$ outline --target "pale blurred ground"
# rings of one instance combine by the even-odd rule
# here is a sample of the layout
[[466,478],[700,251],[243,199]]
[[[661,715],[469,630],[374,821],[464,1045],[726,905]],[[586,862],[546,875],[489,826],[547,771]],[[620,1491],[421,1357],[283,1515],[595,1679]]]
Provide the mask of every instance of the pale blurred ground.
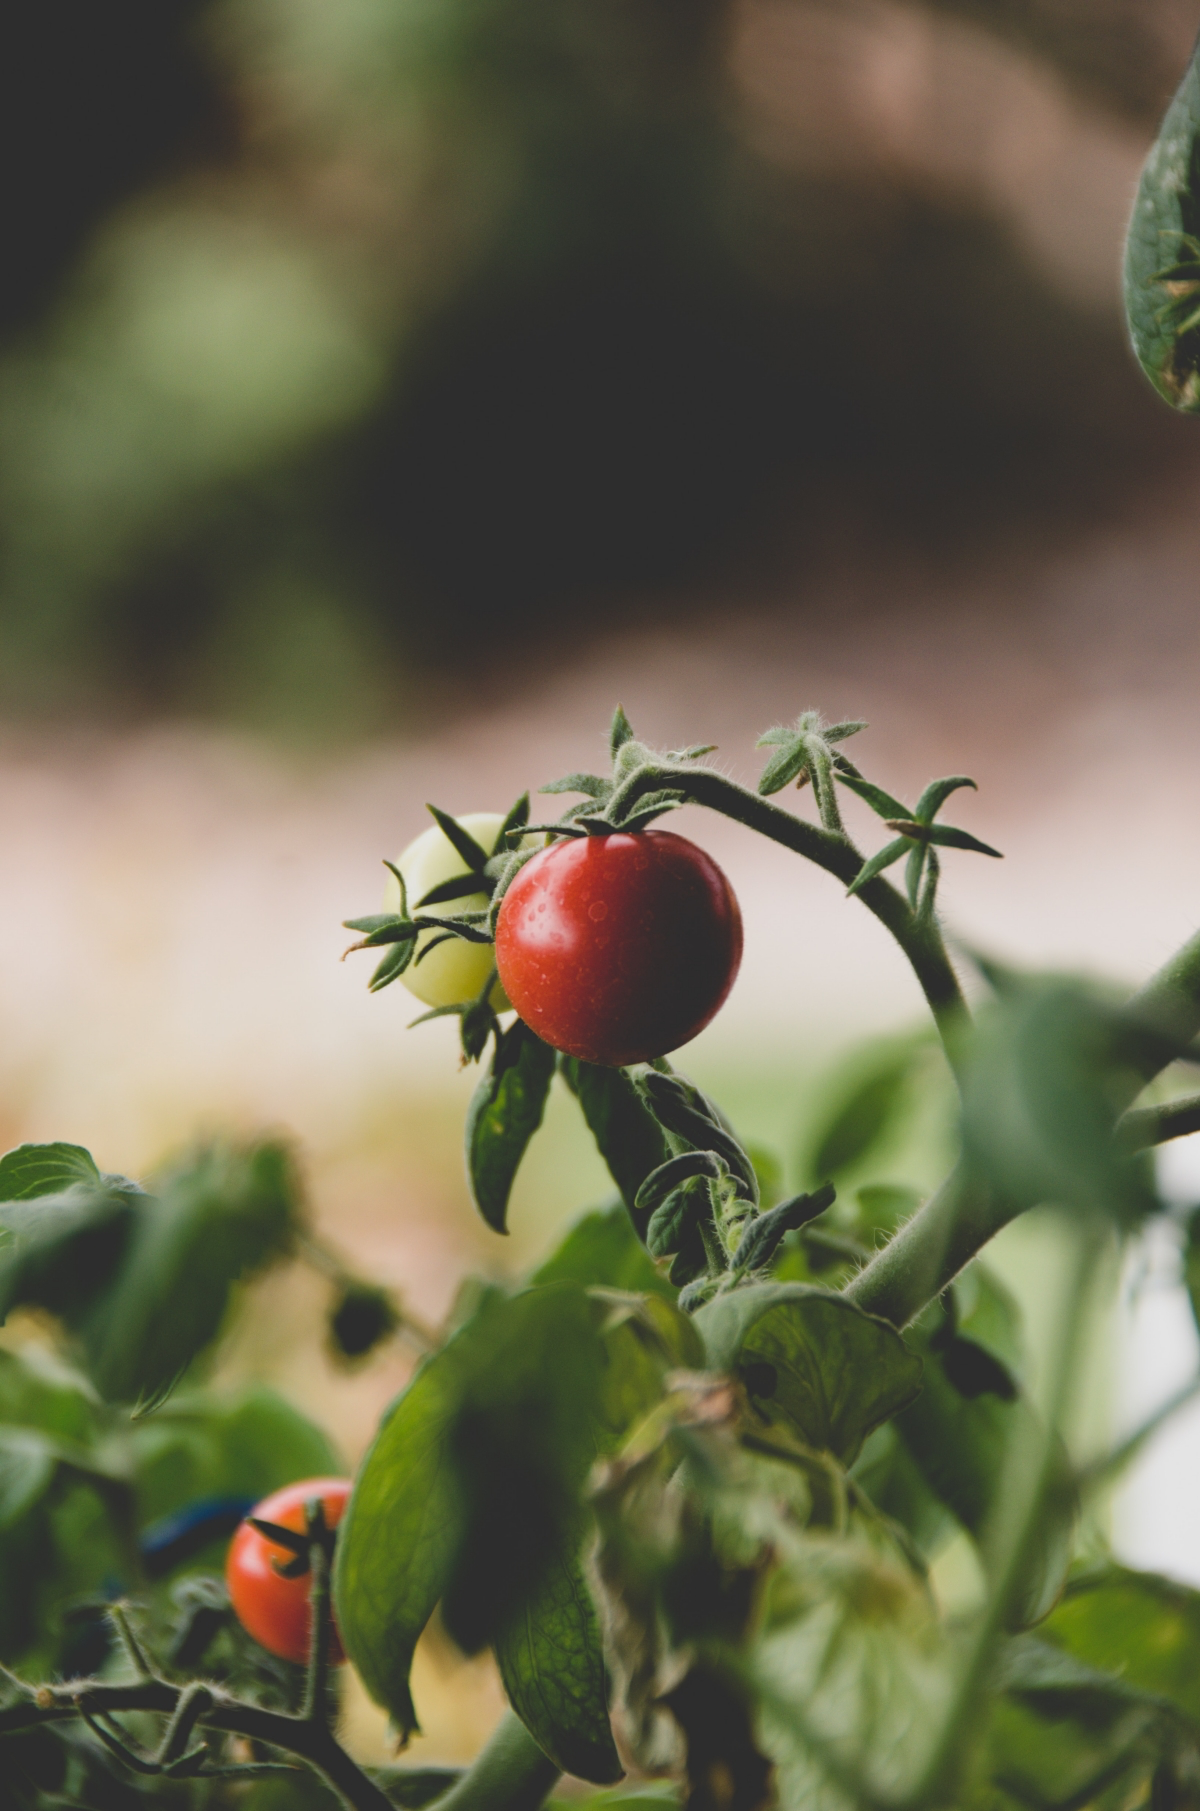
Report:
[[[467,1201],[460,1163],[461,1118],[475,1076],[458,1072],[452,1027],[404,1028],[418,1008],[399,987],[368,997],[366,957],[340,965],[342,917],[377,909],[384,853],[393,854],[422,826],[426,798],[452,811],[506,807],[521,789],[602,760],[608,714],[620,698],[641,735],[663,747],[712,739],[727,770],[752,783],[757,732],[809,705],[870,719],[853,752],[872,777],[908,798],[933,773],[971,772],[981,791],[956,796],[954,818],[1006,851],[1003,863],[951,853],[942,894],[949,925],[968,942],[1021,962],[1071,965],[1133,982],[1162,960],[1200,920],[1200,722],[1198,718],[1200,525],[1191,495],[1180,493],[1048,558],[1025,552],[984,572],[918,569],[898,550],[830,534],[822,580],[802,622],[779,605],[711,605],[691,638],[645,633],[597,650],[579,670],[540,677],[464,719],[447,707],[444,732],[320,761],[179,724],[115,740],[79,732],[9,733],[0,748],[0,1092],[3,1141],[63,1137],[90,1145],[102,1166],[140,1172],[205,1127],[283,1127],[300,1143],[318,1225],[359,1268],[399,1289],[425,1319],[440,1319],[465,1273],[526,1267],[578,1212],[608,1191],[570,1101],[558,1097],[516,1188],[508,1241],[481,1228]],[[697,814],[681,824],[726,865],[746,916],[746,962],[728,1008],[682,1060],[724,1099],[745,1132],[793,1156],[821,1060],[865,1035],[911,1023],[921,1010],[915,987],[883,931],[827,877],[722,820]],[[274,1381],[326,1422],[353,1463],[412,1360],[399,1343],[351,1378],[332,1371],[319,1344],[323,1286],[303,1272],[268,1279],[226,1362]],[[1156,1442],[1116,1506],[1119,1546],[1138,1561],[1200,1579],[1194,1508],[1200,1477],[1200,1418],[1192,1415]],[[1103,1357],[1121,1372],[1121,1417],[1132,1421],[1195,1362],[1195,1342],[1178,1289],[1161,1288],[1130,1315],[1123,1347]],[[415,1753],[446,1759],[470,1752],[500,1707],[490,1667],[458,1668],[433,1641],[422,1650],[416,1692],[429,1731]],[[1003,1267],[1016,1278],[1041,1266],[1036,1238],[1010,1240]],[[1200,1165],[1182,1146],[1171,1157],[1174,1190],[1200,1192]],[[382,1741],[381,1721],[358,1705],[354,1736],[368,1751]]]

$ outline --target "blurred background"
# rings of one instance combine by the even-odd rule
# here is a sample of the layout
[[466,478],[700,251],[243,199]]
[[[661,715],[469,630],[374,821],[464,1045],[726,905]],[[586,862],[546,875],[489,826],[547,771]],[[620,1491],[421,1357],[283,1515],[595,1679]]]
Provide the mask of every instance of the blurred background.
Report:
[[[424,800],[454,812],[506,808],[518,791],[599,761],[616,699],[651,743],[717,742],[726,769],[753,783],[756,734],[810,706],[871,719],[854,755],[887,788],[911,797],[932,773],[971,772],[981,784],[955,818],[1007,853],[1003,865],[951,856],[942,901],[956,934],[1006,957],[1138,980],[1200,921],[1200,427],[1160,405],[1127,354],[1119,306],[1119,247],[1139,170],[1200,22],[1197,0],[150,0],[55,0],[12,12],[0,81],[5,253],[0,274],[0,1127],[5,1139],[68,1137],[134,1174],[205,1127],[282,1127],[298,1140],[322,1233],[435,1321],[467,1272],[520,1273],[608,1186],[566,1099],[555,1097],[501,1243],[474,1221],[460,1171],[461,1117],[471,1088],[444,1023],[407,1033],[408,995],[366,996],[366,968],[340,967],[341,918],[377,909],[382,867],[425,825]],[[825,877],[716,820],[689,829],[724,863],[744,904],[747,958],[729,1008],[683,1059],[748,1133],[797,1170],[833,1057],[919,1020],[920,1000],[880,929]],[[319,1284],[293,1271],[268,1279],[224,1362],[277,1383],[327,1423],[352,1464],[413,1359],[400,1343],[348,1378],[325,1361]],[[1171,1251],[1143,1254],[1096,1361],[1128,1425],[1196,1367],[1196,1340]],[[1199,1579],[1200,1421],[1181,1416],[1151,1448],[1113,1508],[1117,1547],[1136,1562]],[[485,1662],[466,1672],[433,1640],[416,1679],[429,1759],[470,1753],[500,1704]],[[1036,1343],[1041,1234],[1035,1223],[1009,1236],[996,1261],[1027,1300]],[[1174,1147],[1164,1181],[1182,1205],[1200,1198],[1200,1152]],[[894,1160],[917,1187],[937,1179],[937,1125]],[[358,1706],[364,1748],[383,1735]]]

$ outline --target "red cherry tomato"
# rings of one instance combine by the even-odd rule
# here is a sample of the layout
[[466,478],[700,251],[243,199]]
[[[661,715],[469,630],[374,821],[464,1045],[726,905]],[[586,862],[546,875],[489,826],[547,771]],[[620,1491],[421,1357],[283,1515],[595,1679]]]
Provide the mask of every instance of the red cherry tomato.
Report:
[[[245,1520],[233,1535],[226,1562],[226,1580],[233,1608],[246,1631],[267,1650],[294,1663],[305,1664],[309,1653],[310,1621],[308,1597],[312,1574],[285,1579],[273,1567],[274,1558],[285,1564],[294,1556],[259,1533]],[[256,1517],[302,1533],[306,1525],[306,1502],[318,1497],[323,1502],[326,1525],[332,1528],[340,1521],[352,1488],[349,1480],[322,1478],[294,1482],[264,1499],[250,1512]],[[330,1660],[337,1665],[345,1659],[335,1625],[331,1635]]]
[[497,920],[495,953],[501,984],[521,1018],[548,1044],[594,1064],[621,1066],[665,1055],[697,1034],[722,1006],[736,976],[742,953],[742,925],[736,898],[723,872],[702,849],[674,833],[653,830],[565,839],[536,854],[517,874],[504,897]]

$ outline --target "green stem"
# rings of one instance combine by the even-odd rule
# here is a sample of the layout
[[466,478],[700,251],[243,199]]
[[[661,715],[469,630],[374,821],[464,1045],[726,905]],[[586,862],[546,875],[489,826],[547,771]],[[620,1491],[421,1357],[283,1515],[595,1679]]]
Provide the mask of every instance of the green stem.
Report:
[[865,1311],[904,1327],[943,1291],[968,1262],[1017,1213],[997,1203],[986,1188],[959,1167],[846,1286],[843,1293]]
[[1101,1246],[1094,1222],[1069,1220],[1069,1258],[1054,1346],[1048,1361],[1044,1423],[1029,1418],[1014,1429],[985,1545],[993,1581],[988,1600],[958,1666],[952,1695],[918,1778],[900,1801],[905,1806],[956,1803],[953,1787],[964,1744],[975,1722],[978,1702],[994,1663],[996,1643],[1007,1621],[1037,1538],[1039,1520],[1051,1480],[1057,1434],[1070,1403],[1082,1332],[1090,1302],[1090,1285]]
[[[244,1703],[211,1686],[212,1704],[198,1716],[202,1727],[238,1734],[303,1759],[321,1773],[352,1811],[396,1811],[392,1801],[355,1763],[326,1727],[302,1718]],[[159,1713],[169,1718],[176,1714],[185,1689],[157,1678],[126,1685],[111,1685],[95,1680],[73,1681],[66,1685],[44,1686],[26,1702],[0,1710],[0,1737],[47,1724],[69,1720],[86,1711],[93,1716],[139,1711]]]
[[[671,786],[686,786],[689,800],[722,813],[811,861],[848,886],[861,870],[865,859],[849,838],[797,817],[710,768],[655,764],[639,766],[621,785],[608,806],[614,817],[645,793]],[[966,1003],[934,917],[919,919],[902,895],[882,877],[875,877],[856,895],[891,933],[908,958],[938,1027],[952,1067],[956,1067],[961,1031],[968,1018]],[[1200,1030],[1200,1005],[1196,1025]]]
[[1132,1153],[1200,1131],[1200,1095],[1157,1106],[1127,1110],[1118,1123],[1117,1137],[1123,1149]]
[[[1149,1024],[1181,1045],[1186,1045],[1200,1033],[1200,932],[1196,932],[1128,1002],[1125,1012],[1141,1024]],[[1163,1066],[1149,1057],[1143,1077],[1148,1081]]]
[[429,1807],[429,1811],[538,1811],[560,1776],[560,1770],[550,1761],[515,1714],[509,1711],[464,1776],[442,1797]]

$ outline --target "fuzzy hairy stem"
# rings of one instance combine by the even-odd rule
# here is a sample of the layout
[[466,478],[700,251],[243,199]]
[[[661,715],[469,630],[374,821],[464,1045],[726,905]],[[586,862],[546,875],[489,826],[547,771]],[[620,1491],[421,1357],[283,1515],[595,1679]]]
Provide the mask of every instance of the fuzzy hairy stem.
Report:
[[[849,838],[801,819],[711,768],[655,763],[640,766],[619,786],[620,808],[625,812],[643,794],[672,786],[685,787],[690,801],[711,808],[803,856],[849,886],[861,870],[865,859]],[[958,1042],[968,1017],[965,1000],[933,914],[919,919],[902,895],[886,880],[877,876],[856,895],[891,933],[910,962],[940,1032],[951,1066],[956,1067]]]
[[[197,1719],[202,1727],[239,1735],[293,1755],[312,1765],[353,1811],[395,1811],[391,1800],[357,1765],[324,1724],[243,1702],[212,1686],[212,1702]],[[94,1680],[73,1681],[65,1685],[43,1687],[27,1701],[0,1710],[0,1737],[82,1715],[111,1715],[132,1711],[155,1712],[173,1718],[187,1688],[155,1678],[128,1684],[109,1684]]]
[[[946,1287],[978,1251],[1018,1214],[1009,1204],[998,1202],[980,1179],[972,1177],[958,1168],[847,1286],[844,1293],[860,1307],[903,1327]],[[1200,1032],[1200,936],[1197,932],[1128,1002],[1124,1010],[1133,1024],[1150,1025],[1183,1048]],[[1130,1133],[1141,1144],[1156,1142],[1165,1136],[1182,1135],[1184,1117],[1194,1103],[1186,1102],[1162,1109],[1136,1109],[1126,1114],[1117,1131],[1118,1138]],[[1166,1065],[1161,1055],[1146,1055],[1141,1079],[1148,1083]],[[1169,1127],[1174,1112],[1180,1115],[1179,1131],[1160,1130],[1155,1139],[1143,1135],[1163,1121]]]

